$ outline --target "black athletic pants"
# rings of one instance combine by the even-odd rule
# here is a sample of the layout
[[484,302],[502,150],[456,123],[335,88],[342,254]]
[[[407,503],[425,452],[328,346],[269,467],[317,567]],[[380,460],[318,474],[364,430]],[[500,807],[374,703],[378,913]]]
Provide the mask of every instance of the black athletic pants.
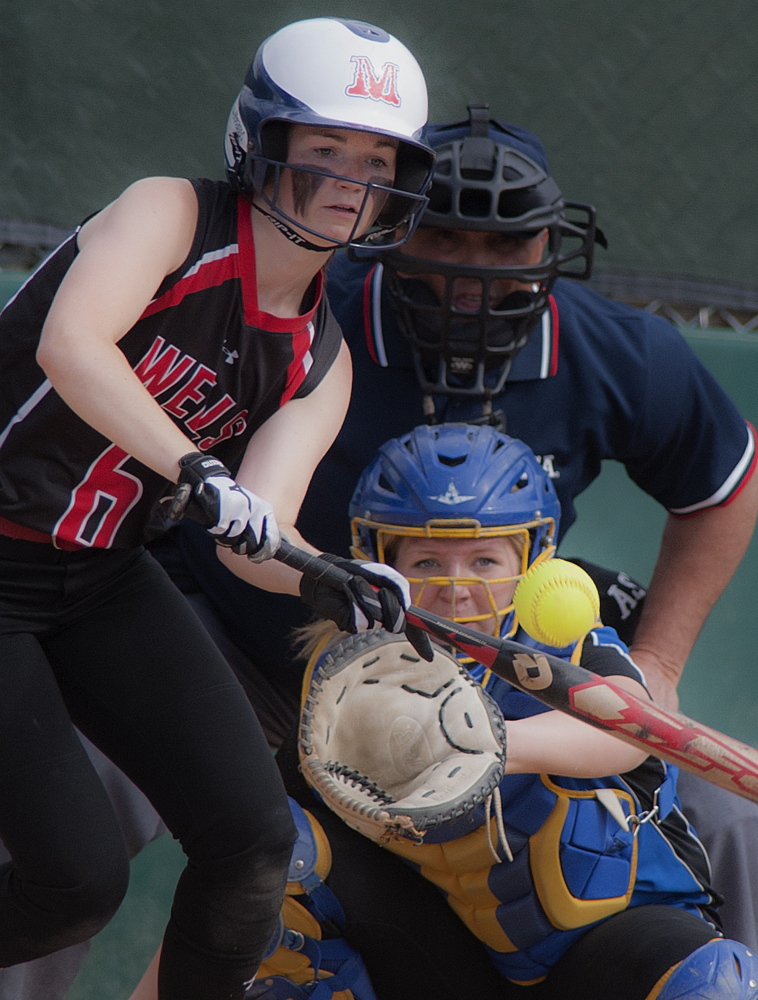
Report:
[[61,552],[48,545],[0,538],[0,834],[14,861],[0,868],[0,967],[26,961],[88,938],[105,925],[119,905],[129,880],[126,848],[108,798],[73,729],[72,721],[147,794],[186,854],[189,862],[179,881],[165,938],[160,974],[161,1000],[236,1000],[242,998],[275,928],[295,834],[281,780],[250,704],[222,656],[160,566],[144,550]]

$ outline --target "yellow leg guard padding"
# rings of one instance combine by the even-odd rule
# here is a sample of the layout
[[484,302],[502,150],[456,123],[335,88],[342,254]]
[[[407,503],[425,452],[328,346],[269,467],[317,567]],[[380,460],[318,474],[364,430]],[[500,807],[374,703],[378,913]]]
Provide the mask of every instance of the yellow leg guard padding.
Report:
[[[263,978],[267,975],[278,975],[289,979],[297,985],[303,985],[313,980],[313,971],[307,956],[280,946],[261,966],[257,978]],[[315,917],[293,898],[285,897],[282,907],[281,914],[285,926],[319,940],[321,939],[321,928]]]

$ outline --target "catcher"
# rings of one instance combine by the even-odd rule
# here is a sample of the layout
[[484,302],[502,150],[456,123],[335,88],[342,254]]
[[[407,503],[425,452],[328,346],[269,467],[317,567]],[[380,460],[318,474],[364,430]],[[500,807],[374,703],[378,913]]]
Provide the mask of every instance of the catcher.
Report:
[[[287,742],[277,757],[290,793],[317,818],[331,848],[331,869],[324,881],[341,906],[345,939],[362,955],[378,1000],[490,1000],[672,1000],[758,997],[758,961],[742,944],[722,939],[705,851],[680,809],[676,793],[677,769],[536,701],[474,663],[464,664],[437,645],[433,662],[426,664],[403,638],[380,631],[347,638],[323,622],[308,634],[310,653],[298,738]],[[357,485],[351,505],[354,556],[391,564],[408,578],[415,604],[486,631],[546,650],[519,627],[511,601],[517,582],[535,563],[552,557],[560,512],[552,482],[527,446],[484,425],[423,426],[384,445]],[[581,641],[556,652],[645,697],[644,680],[614,631],[598,623]],[[287,948],[278,948],[256,984],[256,997],[307,997],[315,986],[300,975],[298,991],[285,989]]]

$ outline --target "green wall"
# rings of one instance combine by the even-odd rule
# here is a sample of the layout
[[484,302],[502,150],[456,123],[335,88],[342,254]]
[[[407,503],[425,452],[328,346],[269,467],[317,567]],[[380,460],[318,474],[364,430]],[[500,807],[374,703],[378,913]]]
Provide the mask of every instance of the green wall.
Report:
[[166,834],[145,848],[132,862],[129,889],[125,899],[115,917],[93,942],[92,949],[65,1000],[126,1000],[138,983],[160,943],[169,916],[172,897],[185,860],[179,845]]
[[329,5],[303,0],[267,4],[225,0],[65,0],[0,0],[0,218],[70,226],[117,195],[129,181],[153,173],[220,176],[222,135],[227,114],[255,48],[265,36],[289,21],[326,13],[378,22],[404,40],[417,56],[429,79],[432,120],[461,117],[467,101],[489,99],[495,114],[534,129],[546,140],[556,178],[569,197],[596,203],[612,249],[599,255],[600,268],[693,276],[755,287],[754,263],[758,256],[758,210],[753,192],[758,166],[757,120],[758,116],[758,5],[752,0],[715,4],[709,0],[637,0],[633,5],[616,0],[488,0],[473,5],[433,0],[385,0],[380,9],[365,0],[333,0]]

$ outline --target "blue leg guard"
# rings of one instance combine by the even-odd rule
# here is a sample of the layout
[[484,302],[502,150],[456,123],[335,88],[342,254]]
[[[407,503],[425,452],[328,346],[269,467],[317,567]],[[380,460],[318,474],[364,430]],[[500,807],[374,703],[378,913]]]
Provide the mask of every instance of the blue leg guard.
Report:
[[653,992],[649,1000],[730,1000],[758,1000],[758,958],[747,947],[733,940],[719,939],[711,941],[697,949],[682,962],[665,982],[659,993]]
[[246,993],[246,1000],[377,1000],[361,956],[343,937],[322,937],[324,926],[328,926],[332,935],[335,930],[344,931],[345,917],[338,900],[324,882],[331,864],[331,851],[321,825],[291,798],[290,807],[298,832],[290,863],[287,890],[276,932],[272,938],[257,978]]
[[377,1000],[375,993],[360,955],[342,938],[319,941],[297,932],[285,929],[280,947],[305,954],[309,960],[311,972],[306,983],[297,985],[287,976],[265,974],[253,984],[246,994],[246,1000]]
[[[343,939],[318,941],[300,935],[299,950],[307,953],[314,971],[314,978],[304,984],[297,985],[287,977],[276,975],[265,975],[255,982],[246,994],[246,1000],[377,1000],[376,996],[360,955]],[[326,978],[315,978],[327,972]],[[284,947],[288,946],[285,938]]]

